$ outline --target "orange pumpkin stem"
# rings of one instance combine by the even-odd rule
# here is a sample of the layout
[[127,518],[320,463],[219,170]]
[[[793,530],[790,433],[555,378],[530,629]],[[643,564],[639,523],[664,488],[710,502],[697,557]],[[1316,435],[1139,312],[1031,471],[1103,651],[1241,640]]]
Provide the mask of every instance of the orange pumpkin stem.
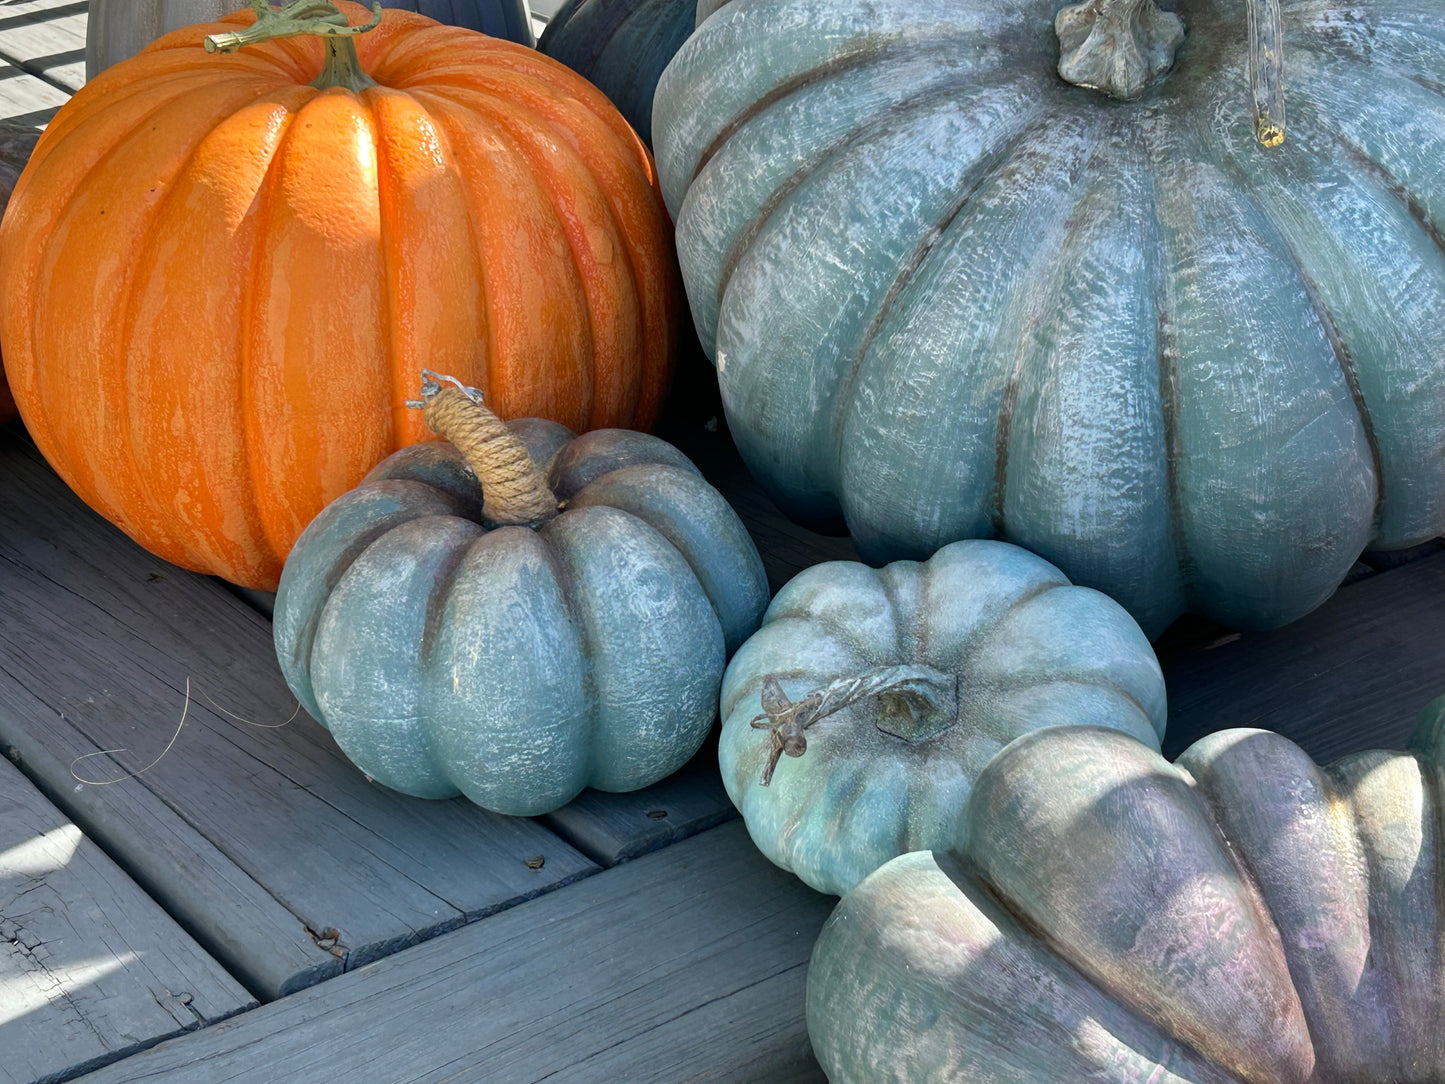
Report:
[[[516,525],[539,526],[558,514],[558,502],[526,448],[505,423],[483,405],[480,391],[423,369],[422,400],[407,401],[409,406],[422,408],[428,427],[451,442],[461,453],[481,484],[483,496],[483,516],[488,523],[498,526]],[[442,387],[443,380],[454,386]]]
[[206,36],[204,46],[208,52],[230,53],[248,45],[292,36],[315,35],[325,38],[326,56],[321,73],[311,85],[320,89],[340,87],[356,93],[377,85],[361,67],[353,38],[378,26],[383,15],[380,2],[373,2],[371,20],[353,27],[330,0],[295,0],[282,8],[273,8],[267,0],[251,0],[250,6],[256,14],[256,22],[244,30]]

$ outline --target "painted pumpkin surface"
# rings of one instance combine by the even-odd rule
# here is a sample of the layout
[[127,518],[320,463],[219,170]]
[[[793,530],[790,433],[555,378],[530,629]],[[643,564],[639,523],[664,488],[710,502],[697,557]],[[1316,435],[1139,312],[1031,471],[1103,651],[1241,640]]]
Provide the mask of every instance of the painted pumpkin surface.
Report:
[[427,443],[402,450],[380,464],[359,487],[329,506],[300,538],[280,582],[274,624],[278,659],[294,695],[364,773],[394,790],[442,799],[459,793],[496,812],[531,816],[556,809],[587,787],[620,792],[646,786],[677,770],[696,752],[714,723],[725,658],[756,628],[768,599],[766,576],[752,540],[729,506],[682,454],[656,436],[606,429],[579,437],[552,421],[527,419],[497,426],[545,480],[540,507],[520,517],[494,512],[489,502],[513,476],[475,468],[450,444]]
[[[1019,735],[1047,726],[1093,724],[1115,727],[1157,750],[1165,728],[1166,698],[1160,667],[1144,633],[1121,607],[1095,590],[1073,586],[1054,566],[1016,547],[995,541],[966,540],[947,546],[925,563],[898,562],[878,571],[850,561],[817,565],[792,579],[770,604],[762,627],[734,657],[724,678],[719,756],[724,784],[763,854],[820,891],[842,894],[883,863],[907,851],[946,847],[956,839],[971,785],[995,754]],[[787,730],[766,725],[821,690],[827,701],[815,723],[804,723],[803,749],[779,757]]]
[[1423,1084],[1445,1080],[1445,810],[1445,699],[1428,710],[1408,752],[1356,753],[1321,769],[1287,738],[1257,730],[1228,730],[1203,738],[1170,765],[1152,750],[1104,728],[1060,728],[1022,736],[983,771],[969,801],[964,842],[954,853],[910,853],[881,868],[840,903],[818,939],[808,974],[807,1012],[811,1043],[834,1084],[899,1081],[1037,1082],[1076,1081],[1165,1084]]
[[[479,388],[502,416],[545,416],[575,429],[652,426],[669,378],[680,298],[669,224],[646,150],[603,95],[565,67],[524,47],[393,9],[358,37],[290,37],[251,44],[256,18],[250,10],[171,33],[88,83],[61,109],[40,140],[0,228],[0,332],[11,389],[29,431],[52,466],[87,503],[161,558],[253,588],[275,589],[286,553],[309,521],[390,452],[431,435],[402,404],[420,366],[444,367]],[[218,56],[201,47],[210,34],[242,48]],[[353,27],[368,22],[365,8],[341,4]]]
[[[654,143],[695,322],[715,363],[729,425],[745,461],[782,507],[803,520],[844,520],[867,561],[924,556],[955,538],[998,536],[1025,546],[1124,604],[1152,636],[1187,609],[1240,628],[1292,621],[1327,598],[1364,548],[1405,548],[1445,531],[1445,36],[1439,0],[1285,0],[1271,62],[1289,121],[1282,146],[1265,147],[1252,102],[1246,0],[1178,0],[1168,18],[1148,4],[1104,0],[1064,10],[1053,0],[733,0],[683,46],[658,85]],[[1133,73],[1132,101],[1062,79],[1061,68],[1087,83]]]
[[651,143],[653,98],[660,75],[680,46],[711,12],[729,0],[569,0],[547,24],[537,48],[570,67],[603,90],[646,143]]
[[[118,61],[129,58],[163,34],[193,24],[211,22],[246,5],[243,0],[90,0],[87,16],[86,73],[89,80]],[[381,0],[383,7],[415,12],[451,25],[464,27],[525,45],[534,44],[528,0]]]
[[[8,121],[0,121],[0,213],[5,209],[18,177],[29,160],[40,134],[39,130],[31,126]],[[16,409],[4,376],[0,373],[0,424],[16,416]]]

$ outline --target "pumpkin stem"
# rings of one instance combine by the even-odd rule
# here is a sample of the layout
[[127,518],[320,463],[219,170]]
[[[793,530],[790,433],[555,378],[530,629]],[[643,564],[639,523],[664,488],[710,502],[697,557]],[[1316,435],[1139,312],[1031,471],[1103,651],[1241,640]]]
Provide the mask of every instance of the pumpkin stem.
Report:
[[1280,0],[1247,0],[1247,20],[1250,44],[1249,67],[1252,94],[1256,112],[1256,138],[1264,147],[1275,147],[1283,143],[1285,136],[1285,120],[1282,59],[1283,39]]
[[204,46],[208,52],[230,53],[246,46],[266,41],[309,34],[325,38],[326,55],[321,74],[310,84],[320,89],[340,87],[356,92],[378,85],[361,68],[353,38],[375,28],[381,22],[382,10],[379,2],[373,2],[371,19],[365,24],[352,26],[330,0],[296,0],[280,8],[273,8],[267,0],[251,0],[250,5],[256,16],[256,22],[243,30],[206,36]]
[[[462,454],[481,485],[483,496],[483,516],[488,523],[498,526],[518,525],[537,526],[558,515],[558,501],[525,447],[505,423],[483,405],[481,391],[423,369],[422,400],[410,400],[406,405],[423,409],[426,422],[433,431],[449,440]],[[443,380],[454,386],[442,387]]]
[[[1061,53],[1057,71],[1064,80],[1079,86],[1099,90],[1117,99],[1132,100],[1169,71],[1185,38],[1184,24],[1175,13],[1162,11],[1153,0],[1086,0],[1061,9],[1054,20]],[[1266,147],[1278,146],[1284,139],[1281,0],[1246,0],[1251,91],[1256,111],[1255,137]]]
[[881,731],[911,742],[921,742],[946,731],[957,723],[958,678],[925,665],[909,664],[874,668],[850,678],[840,678],[795,702],[789,699],[774,675],[765,676],[761,692],[762,713],[749,722],[753,728],[771,730],[772,748],[761,782],[768,787],[781,756],[800,757],[807,751],[806,729],[821,719],[867,698],[878,697],[882,708],[875,724]]

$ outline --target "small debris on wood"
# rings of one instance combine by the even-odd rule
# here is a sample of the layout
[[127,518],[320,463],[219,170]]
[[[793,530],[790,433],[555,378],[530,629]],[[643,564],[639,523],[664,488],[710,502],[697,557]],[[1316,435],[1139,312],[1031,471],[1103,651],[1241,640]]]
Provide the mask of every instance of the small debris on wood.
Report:
[[646,816],[653,820],[660,820],[665,819],[668,815],[667,811],[663,809],[654,809],[647,811]]
[[544,867],[545,861],[544,855],[536,855],[525,859],[525,863],[528,868],[532,870],[538,870]]

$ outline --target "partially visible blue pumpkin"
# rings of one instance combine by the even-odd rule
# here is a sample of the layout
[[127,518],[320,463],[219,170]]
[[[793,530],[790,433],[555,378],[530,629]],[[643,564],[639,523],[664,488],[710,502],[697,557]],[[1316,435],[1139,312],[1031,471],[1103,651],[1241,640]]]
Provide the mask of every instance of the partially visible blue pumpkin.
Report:
[[[87,22],[86,73],[88,79],[113,64],[136,54],[147,44],[169,31],[193,24],[215,21],[218,17],[246,6],[245,0],[90,0]],[[528,0],[381,0],[382,6],[416,12],[439,21],[527,45],[535,43]]]
[[[1239,628],[1281,625],[1322,603],[1365,549],[1403,549],[1445,531],[1445,43],[1439,0],[1283,0],[1283,82],[1291,134],[1272,150],[1257,142],[1245,0],[1179,0],[1188,35],[1169,72],[1127,103],[1060,79],[1059,0],[733,0],[686,41],[658,83],[654,146],[696,327],[716,366],[729,427],[748,466],[789,515],[845,522],[866,561],[921,558],[956,538],[998,536],[1025,546],[1124,604],[1152,636],[1187,609]],[[1128,32],[1148,4],[1078,4],[1123,32],[1122,62],[1143,46]]]
[[623,430],[598,430],[579,437],[555,422],[527,419],[508,423],[564,507],[540,526],[484,524],[478,478],[453,446],[433,443],[404,448],[381,463],[360,486],[326,508],[299,538],[284,568],[275,605],[275,640],[281,668],[294,695],[366,775],[405,794],[442,799],[459,793],[496,812],[531,816],[558,808],[586,787],[620,792],[647,786],[681,767],[701,745],[714,720],[725,659],[757,626],[769,595],[761,560],[736,514],[681,453],[656,437]]
[[841,901],[816,942],[807,979],[807,1020],[812,1047],[833,1084],[1081,1082],[1100,1084],[1423,1084],[1445,1080],[1445,705],[1444,698],[1427,709],[1408,752],[1362,751],[1321,768],[1288,739],[1262,730],[1227,730],[1200,739],[1171,766],[1156,752],[1114,731],[1088,727],[1057,728],[1022,736],[995,758],[977,780],[964,820],[968,830],[955,850],[906,854],[882,867]]
[[653,98],[660,75],[678,49],[711,12],[723,6],[729,0],[569,0],[546,26],[538,45],[540,51],[572,68],[602,90],[650,147],[651,141]]
[[[1095,590],[1074,586],[1054,566],[1022,549],[995,541],[967,540],[944,547],[926,563],[898,562],[878,570],[851,561],[820,564],[796,576],[776,596],[759,631],[738,651],[724,678],[719,756],[724,783],[756,844],[770,860],[821,891],[842,894],[888,860],[907,851],[948,847],[956,840],[971,785],[993,756],[1015,738],[1043,727],[1089,724],[1114,728],[1157,749],[1165,728],[1166,700],[1161,669],[1144,633],[1121,606]],[[803,730],[804,749],[777,760],[772,730],[749,725],[768,710],[768,679],[795,705],[816,690],[876,674],[880,693],[850,702]]]

